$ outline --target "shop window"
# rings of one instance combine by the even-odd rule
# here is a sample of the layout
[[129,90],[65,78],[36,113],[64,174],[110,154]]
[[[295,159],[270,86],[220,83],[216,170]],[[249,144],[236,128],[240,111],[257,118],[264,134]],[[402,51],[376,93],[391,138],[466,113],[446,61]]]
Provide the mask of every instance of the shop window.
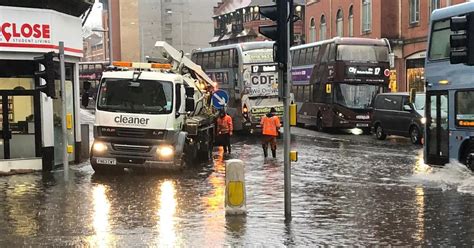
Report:
[[425,90],[424,64],[425,60],[426,59],[411,59],[407,60],[407,90],[416,89],[417,92],[424,92]]

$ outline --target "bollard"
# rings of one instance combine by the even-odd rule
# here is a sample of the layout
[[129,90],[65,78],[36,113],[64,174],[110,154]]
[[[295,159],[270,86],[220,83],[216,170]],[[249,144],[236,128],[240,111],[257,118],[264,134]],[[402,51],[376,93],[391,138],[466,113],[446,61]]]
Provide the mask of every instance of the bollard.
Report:
[[226,172],[225,179],[226,177],[225,200],[225,207],[226,215],[239,215],[246,214],[246,202],[245,179],[244,165],[243,161],[237,159],[233,159],[226,162]]

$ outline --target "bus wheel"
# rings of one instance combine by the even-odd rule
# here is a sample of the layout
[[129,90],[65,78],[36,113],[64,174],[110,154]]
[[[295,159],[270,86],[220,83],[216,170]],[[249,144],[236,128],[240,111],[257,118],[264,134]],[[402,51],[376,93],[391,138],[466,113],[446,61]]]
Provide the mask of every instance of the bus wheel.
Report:
[[474,171],[474,143],[470,143],[466,149],[465,149],[461,158],[462,159],[461,162],[465,164],[471,171]]
[[386,139],[386,135],[383,130],[382,126],[379,124],[377,124],[375,130],[376,130],[375,134],[377,139],[379,140],[383,140]]
[[324,131],[323,122],[323,118],[321,114],[322,113],[318,113],[316,123],[316,129],[318,132],[322,132]]
[[418,127],[414,126],[413,125],[410,129],[409,133],[411,141],[414,144],[421,144],[421,134]]

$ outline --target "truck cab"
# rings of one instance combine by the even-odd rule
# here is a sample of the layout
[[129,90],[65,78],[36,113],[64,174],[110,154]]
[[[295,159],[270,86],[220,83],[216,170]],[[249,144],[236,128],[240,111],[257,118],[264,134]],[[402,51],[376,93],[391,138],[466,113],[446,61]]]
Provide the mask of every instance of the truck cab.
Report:
[[[125,168],[140,169],[181,169],[185,164],[185,159],[192,161],[201,153],[209,154],[212,150],[213,124],[212,118],[206,115],[201,107],[198,114],[195,105],[204,98],[201,91],[197,88],[198,84],[191,77],[163,69],[154,70],[153,67],[160,67],[161,64],[139,63],[118,64],[122,67],[104,73],[99,86],[96,107],[96,121],[94,127],[94,141],[91,152],[90,159],[93,169],[97,172],[119,171]],[[167,65],[162,68],[171,68]]]

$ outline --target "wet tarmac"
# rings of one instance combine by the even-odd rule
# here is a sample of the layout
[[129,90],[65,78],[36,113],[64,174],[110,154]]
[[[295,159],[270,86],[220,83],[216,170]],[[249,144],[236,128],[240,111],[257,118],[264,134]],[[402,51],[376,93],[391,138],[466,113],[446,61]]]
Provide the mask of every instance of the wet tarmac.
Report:
[[288,246],[339,245],[409,245],[470,247],[474,245],[474,175],[461,165],[453,163],[443,168],[432,168],[423,164],[421,147],[412,145],[405,138],[390,138],[385,141],[377,141],[374,137],[342,134],[321,134],[310,130],[294,128],[293,145],[299,152],[299,162],[292,164],[292,221],[288,224],[284,220],[283,156],[280,148],[277,159],[263,159],[258,137],[235,137],[232,158],[242,159],[246,163],[247,216],[226,217],[224,208],[225,164],[221,149],[216,149],[212,163],[191,166],[179,174],[147,174],[127,173],[109,176],[97,176],[88,163],[73,166],[68,179],[64,180],[63,171],[57,171],[49,175],[35,174],[0,177],[0,247],[32,246],[157,247]]

